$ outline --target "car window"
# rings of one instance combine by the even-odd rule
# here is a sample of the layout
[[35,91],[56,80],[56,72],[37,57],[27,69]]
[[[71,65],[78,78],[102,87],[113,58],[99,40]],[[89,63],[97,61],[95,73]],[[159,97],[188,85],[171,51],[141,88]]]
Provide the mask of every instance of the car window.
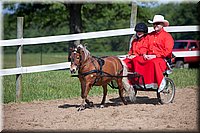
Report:
[[196,43],[195,42],[191,42],[189,46],[189,50],[190,48],[193,49],[198,48]]
[[187,47],[187,43],[189,42],[175,42],[174,44],[174,48],[172,49],[186,49]]

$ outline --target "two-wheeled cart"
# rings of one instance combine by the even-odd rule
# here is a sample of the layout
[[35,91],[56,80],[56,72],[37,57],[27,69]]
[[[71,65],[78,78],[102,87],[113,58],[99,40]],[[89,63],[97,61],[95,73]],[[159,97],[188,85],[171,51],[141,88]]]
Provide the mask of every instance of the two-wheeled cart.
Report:
[[[127,75],[123,75],[123,77],[127,77],[129,79],[134,79],[134,84],[132,84],[132,88],[130,88],[135,90],[129,90],[130,91],[125,90],[126,95],[128,95],[130,100],[133,101],[133,96],[135,93],[135,97],[136,97],[137,91],[152,91],[157,92],[157,96],[158,100],[161,104],[172,103],[174,99],[175,95],[175,85],[173,81],[173,80],[168,77],[172,72],[173,71],[171,61],[170,59],[166,60],[165,60],[167,65],[167,69],[163,74],[165,79],[165,83],[164,88],[162,91],[159,91],[158,87],[153,87],[145,84],[144,77],[136,72],[132,73],[129,72]],[[111,84],[109,84],[110,87],[115,88],[117,88],[112,81]],[[134,91],[134,93],[133,92]]]

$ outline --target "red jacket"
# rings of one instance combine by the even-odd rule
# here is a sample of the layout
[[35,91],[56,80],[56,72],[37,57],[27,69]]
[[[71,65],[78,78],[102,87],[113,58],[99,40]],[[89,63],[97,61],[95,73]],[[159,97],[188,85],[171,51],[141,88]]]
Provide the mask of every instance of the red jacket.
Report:
[[132,42],[131,48],[130,49],[128,53],[130,55],[136,55],[137,56],[142,55],[147,53],[148,47],[148,41],[146,37],[146,36],[141,37],[143,38],[137,39],[135,38]]
[[147,35],[148,41],[148,47],[149,45],[148,54],[151,55],[156,55],[156,57],[166,58],[167,57],[171,57],[172,50],[174,45],[174,41],[171,35],[163,29],[158,33],[155,31],[152,32]]

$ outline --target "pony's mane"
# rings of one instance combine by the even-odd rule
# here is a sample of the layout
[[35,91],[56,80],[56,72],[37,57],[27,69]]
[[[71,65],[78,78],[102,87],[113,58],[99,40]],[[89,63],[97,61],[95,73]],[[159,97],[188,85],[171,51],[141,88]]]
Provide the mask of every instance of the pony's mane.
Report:
[[80,43],[77,47],[77,48],[81,48],[84,52],[85,56],[85,59],[84,60],[88,58],[90,56],[90,52],[86,49],[86,46],[84,46],[81,44]]

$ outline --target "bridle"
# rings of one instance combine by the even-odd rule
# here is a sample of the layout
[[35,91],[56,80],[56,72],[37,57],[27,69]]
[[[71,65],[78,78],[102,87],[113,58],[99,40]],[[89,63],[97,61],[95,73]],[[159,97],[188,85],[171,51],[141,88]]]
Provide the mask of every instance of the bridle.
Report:
[[[74,48],[71,52],[71,57],[70,55],[71,61],[71,66],[70,67],[71,73],[75,73],[76,71],[77,69],[78,71],[81,65],[81,60],[82,56],[81,55],[78,51],[77,48]],[[78,54],[80,55],[77,55]]]

